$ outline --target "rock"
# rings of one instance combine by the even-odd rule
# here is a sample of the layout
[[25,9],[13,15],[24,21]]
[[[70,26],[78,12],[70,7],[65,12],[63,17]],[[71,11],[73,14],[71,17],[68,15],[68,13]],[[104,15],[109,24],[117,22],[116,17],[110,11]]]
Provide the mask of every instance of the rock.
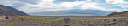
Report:
[[106,23],[109,25],[115,24],[117,22],[112,22],[110,23]]
[[9,19],[9,17],[7,16],[4,18]]
[[116,21],[116,19],[113,19],[113,21]]
[[5,19],[6,16],[0,14],[0,20],[5,20],[6,18]]
[[64,22],[67,22],[71,19],[68,18],[64,18]]
[[66,25],[64,26],[68,26],[70,25]]

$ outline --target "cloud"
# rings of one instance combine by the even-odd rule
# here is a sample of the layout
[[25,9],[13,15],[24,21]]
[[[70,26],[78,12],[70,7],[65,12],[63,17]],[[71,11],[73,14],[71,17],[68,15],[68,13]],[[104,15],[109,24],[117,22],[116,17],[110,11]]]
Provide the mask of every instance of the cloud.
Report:
[[128,4],[128,2],[124,2],[119,4],[116,6],[121,6],[125,8],[127,8]]
[[40,0],[17,0],[25,3],[36,4],[38,4],[38,2],[42,1]]
[[[112,8],[109,9],[109,8],[106,8],[106,6],[103,7],[103,6],[99,6],[99,5],[105,5],[106,3],[104,4],[104,3],[98,3],[98,2],[88,2],[88,1],[92,1],[92,0],[86,0],[86,1],[83,1],[83,0],[64,0],[69,2],[60,2],[60,3],[53,3],[53,1],[63,1],[63,0],[37,0],[36,2],[35,0],[15,0],[15,3],[13,3],[9,5],[12,5],[18,8],[17,9],[21,11],[29,12],[30,13],[30,12],[39,12],[39,11],[59,11],[59,10],[71,10],[71,9],[76,9],[76,8],[74,8],[76,5],[77,9],[86,10],[86,9],[92,9],[92,10],[102,10],[102,11],[122,11],[122,9],[114,8],[113,9]],[[114,2],[121,3],[119,1],[114,0]],[[111,1],[111,0],[106,0],[106,2],[108,1]],[[73,1],[73,2],[70,2],[70,1]],[[32,2],[35,2],[32,4]],[[36,4],[36,5],[33,5],[33,4]],[[37,5],[36,3],[38,3]],[[127,7],[126,5],[125,7]],[[93,0],[96,1],[96,0]],[[27,2],[30,1],[30,2]],[[12,1],[11,1],[12,2]],[[122,1],[121,1],[122,2]],[[109,2],[108,2],[109,3]],[[109,5],[110,5],[110,4]],[[121,4],[122,5],[122,4]],[[29,9],[29,10],[28,10]]]
[[90,0],[54,0],[56,1],[67,2],[71,2],[82,1],[92,1]]
[[[74,9],[81,9],[78,11],[87,10],[95,10],[108,11],[116,11],[121,12],[119,11],[124,11],[128,10],[128,4],[127,0],[0,0],[0,4],[8,6],[16,7],[15,8],[21,11],[23,11],[27,13],[39,12],[46,11],[63,11],[61,12]],[[56,3],[55,4],[55,2],[56,2]]]
[[27,5],[21,2],[20,3],[18,2],[11,5],[16,8],[19,7],[20,7]]
[[118,3],[122,3],[124,1],[122,0],[106,0],[106,3],[117,4]]
[[125,9],[122,11],[128,11],[128,2],[124,2],[122,3],[114,5],[117,6],[121,6],[121,8]]
[[7,6],[13,6],[11,5],[18,1],[14,0],[0,0],[0,4]]

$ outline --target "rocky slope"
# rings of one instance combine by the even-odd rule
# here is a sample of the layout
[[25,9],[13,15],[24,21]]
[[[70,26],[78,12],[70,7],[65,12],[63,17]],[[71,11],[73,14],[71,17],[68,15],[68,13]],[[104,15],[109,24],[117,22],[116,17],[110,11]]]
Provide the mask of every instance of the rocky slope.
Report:
[[122,17],[128,17],[128,11],[125,11],[121,12],[114,12],[106,16],[111,16]]
[[30,16],[22,11],[18,11],[17,9],[13,8],[13,7],[0,5],[0,14],[8,16]]

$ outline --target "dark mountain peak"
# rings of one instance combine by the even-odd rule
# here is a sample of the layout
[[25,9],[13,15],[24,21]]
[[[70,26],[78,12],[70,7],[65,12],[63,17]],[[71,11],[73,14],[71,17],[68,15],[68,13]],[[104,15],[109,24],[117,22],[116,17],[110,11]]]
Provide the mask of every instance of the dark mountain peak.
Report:
[[6,6],[0,5],[0,14],[8,16],[30,16],[22,11],[19,11],[16,9],[10,6]]
[[127,16],[128,15],[128,11],[124,11],[122,12],[114,12],[106,16]]
[[0,4],[0,6],[4,6],[2,5]]
[[128,11],[122,11],[124,12],[128,12]]

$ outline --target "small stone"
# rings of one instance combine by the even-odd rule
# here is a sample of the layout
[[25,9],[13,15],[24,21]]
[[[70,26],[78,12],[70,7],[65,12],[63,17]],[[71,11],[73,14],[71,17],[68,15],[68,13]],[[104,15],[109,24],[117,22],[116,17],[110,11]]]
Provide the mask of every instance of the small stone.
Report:
[[113,19],[113,21],[116,21],[116,19]]
[[5,18],[8,19],[9,19],[7,15]]
[[86,22],[85,20],[84,22]]
[[66,25],[64,26],[68,26],[70,25]]

